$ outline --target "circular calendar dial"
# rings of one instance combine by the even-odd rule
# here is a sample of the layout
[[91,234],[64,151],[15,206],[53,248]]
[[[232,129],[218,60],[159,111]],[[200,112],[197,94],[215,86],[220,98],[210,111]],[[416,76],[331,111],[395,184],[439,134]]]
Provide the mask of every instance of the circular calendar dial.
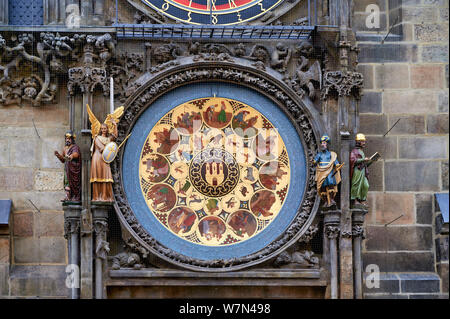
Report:
[[163,116],[151,130],[141,151],[139,170],[140,183],[142,194],[151,213],[164,227],[177,236],[191,243],[209,246],[233,245],[251,238],[263,232],[277,216],[284,204],[289,188],[291,172],[289,159],[286,147],[278,131],[265,116],[252,107],[233,99],[214,97],[193,100],[179,105]]

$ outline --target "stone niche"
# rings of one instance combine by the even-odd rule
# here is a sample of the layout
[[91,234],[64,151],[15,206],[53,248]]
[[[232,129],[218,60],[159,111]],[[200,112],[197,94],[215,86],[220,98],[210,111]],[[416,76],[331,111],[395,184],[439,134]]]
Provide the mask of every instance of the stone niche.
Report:
[[43,0],[44,18],[44,24],[49,25],[65,25],[68,27],[90,26],[99,25],[105,25],[106,9],[105,4],[105,0],[85,0],[81,1],[77,0]]

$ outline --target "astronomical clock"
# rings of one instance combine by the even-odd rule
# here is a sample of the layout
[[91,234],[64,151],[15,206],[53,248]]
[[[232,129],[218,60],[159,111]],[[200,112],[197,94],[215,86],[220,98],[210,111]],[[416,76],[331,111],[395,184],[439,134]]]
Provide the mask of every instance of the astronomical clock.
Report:
[[189,24],[206,24],[221,25],[246,24],[259,18],[259,23],[268,23],[269,18],[273,16],[276,11],[286,12],[300,1],[298,0],[291,1],[281,0],[142,0],[142,2],[150,8],[171,19]]

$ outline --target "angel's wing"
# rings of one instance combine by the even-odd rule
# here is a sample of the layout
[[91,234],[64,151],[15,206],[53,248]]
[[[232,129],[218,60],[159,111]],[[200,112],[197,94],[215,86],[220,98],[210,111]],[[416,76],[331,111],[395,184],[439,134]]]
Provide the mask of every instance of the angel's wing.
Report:
[[119,118],[123,115],[124,111],[124,107],[122,106],[118,108],[112,113],[107,115],[107,117],[104,123],[108,126],[108,130],[109,132],[113,132],[114,127],[113,126],[113,122],[117,124],[119,122]]
[[86,104],[90,123],[91,123],[91,133],[93,138],[99,134],[101,125],[100,123],[93,113],[88,104]]

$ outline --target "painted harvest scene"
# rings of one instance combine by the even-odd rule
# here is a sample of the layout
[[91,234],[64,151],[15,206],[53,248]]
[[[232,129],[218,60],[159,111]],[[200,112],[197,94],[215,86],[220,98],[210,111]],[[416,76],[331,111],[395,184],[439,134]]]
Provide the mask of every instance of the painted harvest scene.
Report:
[[253,237],[265,229],[276,217],[283,205],[289,189],[290,173],[289,159],[286,148],[281,137],[271,123],[257,110],[236,100],[216,97],[193,100],[177,106],[159,120],[149,133],[141,153],[139,169],[140,182],[142,193],[151,212],[166,228],[179,237],[196,244],[211,246],[231,245]]

